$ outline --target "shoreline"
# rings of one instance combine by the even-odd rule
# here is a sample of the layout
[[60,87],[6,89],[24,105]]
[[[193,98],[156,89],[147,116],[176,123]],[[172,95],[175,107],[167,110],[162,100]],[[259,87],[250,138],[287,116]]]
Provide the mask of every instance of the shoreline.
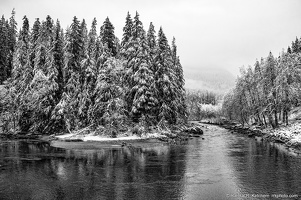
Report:
[[281,126],[275,129],[269,128],[263,128],[256,126],[243,126],[240,124],[232,122],[229,122],[225,123],[204,123],[206,124],[210,124],[219,126],[224,128],[228,130],[232,133],[237,133],[246,135],[251,138],[253,138],[257,140],[263,140],[277,144],[279,144],[289,151],[301,156],[301,124],[297,123],[291,124],[287,126]]
[[199,137],[203,134],[203,130],[204,126],[194,123],[190,123],[186,125],[176,129],[170,130],[153,130],[147,133],[135,134],[130,130],[126,132],[120,134],[113,138],[104,134],[95,132],[95,131],[88,133],[88,134],[81,130],[76,131],[71,133],[67,133],[59,135],[52,135],[30,134],[11,133],[5,134],[0,134],[0,141],[23,140],[31,140],[49,143],[51,146],[60,148],[69,149],[84,149],[107,148],[112,147],[116,148],[128,146],[136,147],[165,144],[181,144],[187,142],[190,138],[195,137]]

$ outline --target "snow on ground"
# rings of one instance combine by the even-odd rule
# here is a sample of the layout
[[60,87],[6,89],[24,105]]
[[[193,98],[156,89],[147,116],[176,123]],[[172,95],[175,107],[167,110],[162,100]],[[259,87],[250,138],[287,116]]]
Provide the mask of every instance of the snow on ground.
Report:
[[289,140],[292,144],[295,143],[301,143],[301,124],[299,123],[295,123],[290,125],[278,128],[274,130],[270,130],[266,132],[273,136],[274,136],[283,140]]
[[84,136],[82,140],[85,141],[111,141],[126,140],[133,140],[140,139],[142,138],[135,135],[131,136],[120,137],[114,138],[103,137],[90,135],[85,135],[87,136]]
[[129,140],[135,140],[144,139],[155,138],[159,138],[166,137],[166,136],[159,133],[151,133],[140,137],[136,135],[120,136],[116,138],[111,138],[106,136],[91,134],[84,135],[82,134],[69,133],[71,134],[67,134],[56,136],[55,137],[60,140],[74,140],[79,139],[83,141],[110,141]]

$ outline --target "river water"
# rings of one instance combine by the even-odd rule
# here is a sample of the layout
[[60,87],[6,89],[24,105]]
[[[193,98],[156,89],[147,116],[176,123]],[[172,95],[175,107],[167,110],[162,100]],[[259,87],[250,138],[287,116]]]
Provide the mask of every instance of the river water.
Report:
[[296,199],[301,198],[301,158],[287,151],[279,145],[255,140],[239,134],[231,134],[227,130],[217,127],[211,126],[205,130],[203,138],[196,138],[189,140],[188,144],[180,145],[169,145],[161,144],[156,146],[136,148],[132,147],[95,149],[96,150],[68,150],[52,147],[45,143],[21,141],[0,142],[0,200],[13,199],[35,199],[39,200],[46,199],[85,199],[89,200],[104,199],[186,199],[207,200],[214,199],[218,200],[229,199]]

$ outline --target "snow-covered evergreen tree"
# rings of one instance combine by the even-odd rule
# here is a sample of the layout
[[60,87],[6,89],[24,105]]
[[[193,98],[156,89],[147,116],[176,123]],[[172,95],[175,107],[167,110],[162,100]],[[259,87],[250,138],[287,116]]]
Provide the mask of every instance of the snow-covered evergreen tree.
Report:
[[128,43],[131,37],[132,37],[133,27],[133,22],[130,14],[128,11],[127,15],[125,25],[123,29],[123,37],[121,42],[121,46],[123,46]]
[[175,43],[175,39],[173,36],[171,51],[173,64],[173,68],[175,72],[176,78],[176,84],[177,90],[174,92],[178,92],[176,95],[177,107],[177,117],[183,121],[186,121],[187,119],[187,114],[185,100],[185,89],[184,87],[185,83],[182,66],[180,62],[179,56],[177,54],[177,47]]
[[76,17],[74,17],[69,31],[66,32],[65,61],[64,78],[65,76],[65,89],[62,95],[63,96],[59,105],[64,105],[64,107],[59,107],[58,109],[60,113],[65,113],[64,118],[66,123],[67,129],[71,130],[72,129],[76,129],[80,128],[81,124],[79,122],[79,109],[78,111],[79,105],[79,95],[81,91],[80,77],[81,67],[81,53],[83,50],[83,39],[81,36],[81,32],[80,23]]
[[3,15],[2,18],[0,20],[0,85],[2,85],[4,81],[8,78],[8,66],[9,62],[8,58],[9,54],[8,38],[9,30],[9,25],[7,21],[5,19]]
[[119,126],[121,126],[123,121],[125,117],[124,102],[124,89],[122,85],[122,78],[121,74],[123,73],[123,68],[122,63],[120,60],[110,57],[112,58],[108,58],[103,67],[98,74],[95,91],[96,96],[95,99],[95,103],[93,109],[93,123],[99,126],[100,125],[107,127],[110,134],[114,137]]
[[33,77],[33,72],[32,68],[30,64],[30,37],[29,24],[28,20],[26,16],[23,16],[23,23],[22,28],[20,31],[18,41],[16,45],[16,50],[14,54],[13,63],[12,79],[10,82],[10,88],[11,96],[15,98],[14,106],[13,106],[16,110],[12,111],[17,113],[17,118],[18,124],[22,132],[23,131],[28,131],[31,125],[30,122],[31,111],[29,109],[27,103],[28,103],[27,94],[29,90],[29,85]]
[[115,29],[113,25],[110,21],[108,17],[107,17],[103,23],[100,30],[100,36],[102,44],[107,46],[108,50],[109,49],[112,56],[116,56],[117,52],[117,50],[116,37],[114,33],[114,29]]
[[157,43],[158,47],[156,58],[156,65],[157,69],[155,73],[156,90],[158,91],[157,95],[158,103],[159,101],[159,106],[157,110],[158,121],[166,121],[170,124],[175,124],[177,119],[177,101],[176,103],[177,96],[180,92],[178,91],[179,89],[176,84],[177,80],[173,63],[172,57],[171,50],[166,37],[161,26],[158,33]]

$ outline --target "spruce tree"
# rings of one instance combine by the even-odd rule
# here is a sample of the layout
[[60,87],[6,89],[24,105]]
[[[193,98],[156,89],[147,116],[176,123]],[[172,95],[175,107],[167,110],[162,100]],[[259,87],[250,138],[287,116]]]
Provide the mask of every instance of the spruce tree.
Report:
[[[56,68],[56,70],[53,69],[52,74],[51,80],[56,82],[57,86],[57,88],[55,91],[53,99],[55,105],[51,113],[51,117],[49,125],[49,130],[51,130],[55,132],[65,130],[66,127],[64,119],[64,115],[62,106],[61,101],[63,94],[65,86],[64,81],[64,73],[63,75],[64,67],[64,57],[65,59],[64,50],[64,39],[63,32],[61,28],[59,20],[57,20],[55,28],[55,34],[53,46],[53,63]],[[53,75],[57,75],[56,77]]]
[[132,36],[123,46],[123,58],[125,59],[124,64],[125,69],[124,84],[127,88],[125,98],[127,110],[129,115],[134,122],[139,122],[142,116],[147,120],[151,117],[152,113],[152,109],[156,101],[154,97],[154,90],[153,73],[150,66],[150,61],[148,53],[149,49],[144,29],[142,23],[139,19],[139,15],[136,11],[136,14],[132,28]]
[[29,85],[33,77],[33,70],[30,64],[30,56],[29,58],[30,53],[29,49],[30,45],[30,39],[29,24],[28,20],[26,16],[23,16],[23,23],[22,28],[20,31],[18,41],[16,45],[16,50],[14,54],[13,63],[12,79],[9,87],[11,88],[10,92],[10,96],[12,96],[15,100],[12,107],[16,109],[12,112],[16,112],[18,124],[20,128],[20,130],[25,132],[29,130],[31,125],[31,116],[32,112],[29,108],[27,104],[28,100],[27,96],[29,89]]
[[115,58],[110,57],[112,58],[108,58],[103,67],[100,71],[97,80],[95,91],[96,96],[95,101],[93,108],[93,123],[98,126],[100,125],[105,126],[106,130],[112,137],[116,137],[116,134],[123,123],[125,118],[124,101],[124,89],[122,85],[122,71],[124,70],[121,61]]
[[157,98],[156,100],[155,93],[154,74],[150,66],[150,61],[148,53],[149,51],[145,33],[143,29],[140,31],[142,32],[138,41],[138,59],[137,61],[139,64],[136,71],[133,76],[133,83],[132,93],[134,94],[133,101],[132,109],[131,111],[134,116],[139,120],[140,116],[145,122],[149,124],[154,121],[154,108],[157,103]]
[[176,94],[179,93],[178,89],[176,85],[176,77],[172,61],[172,57],[170,47],[168,43],[167,39],[161,27],[160,28],[158,34],[157,44],[158,48],[156,59],[156,65],[157,69],[155,73],[156,90],[158,91],[157,98],[159,102],[159,108],[157,111],[158,115],[158,121],[164,124],[166,120],[170,124],[175,124],[177,119],[177,107],[175,99],[176,99]]
[[[156,59],[157,50],[156,37],[156,33],[153,25],[151,21],[149,27],[146,38],[147,40],[148,49],[149,67],[154,75],[157,70]],[[152,84],[155,85],[155,82]],[[154,86],[153,86],[154,88],[156,87]]]
[[287,53],[290,54],[292,53],[290,46],[288,46]]
[[30,38],[31,42],[30,59],[31,67],[34,68],[34,62],[36,50],[38,43],[38,39],[40,35],[41,24],[39,20],[39,18],[37,18],[33,25],[32,31],[31,32],[31,36]]
[[123,29],[123,37],[121,41],[121,45],[122,47],[127,43],[128,43],[131,37],[132,37],[133,27],[133,21],[132,21],[130,13],[128,11],[127,15],[125,25]]
[[177,54],[177,47],[175,43],[175,39],[173,36],[171,52],[172,55],[173,67],[175,74],[176,80],[176,84],[177,90],[174,92],[178,92],[176,94],[177,110],[177,118],[182,119],[182,121],[186,121],[187,117],[187,114],[185,100],[185,89],[184,87],[185,83],[182,66],[180,62],[180,60]]
[[12,70],[13,68],[13,57],[15,50],[17,35],[17,23],[15,19],[15,11],[13,8],[10,19],[9,20],[9,28],[8,37],[9,55],[8,59],[7,76],[10,77],[11,77]]
[[7,40],[8,32],[6,24],[7,24],[6,20],[5,19],[3,15],[0,21],[0,86],[8,77],[7,72],[8,62],[7,58],[8,54],[8,45]]
[[139,14],[136,10],[136,14],[134,18],[133,23],[132,36],[134,40],[138,38],[141,38],[142,36],[145,32],[143,28],[143,25],[139,18]]
[[295,42],[292,42],[292,53],[298,53],[299,51],[299,41],[297,37],[296,38]]
[[32,116],[33,124],[30,130],[36,132],[48,133],[52,131],[57,131],[61,126],[58,128],[53,117],[53,111],[58,101],[59,86],[58,79],[58,68],[56,65],[57,63],[54,57],[55,41],[55,28],[52,20],[50,16],[47,16],[46,21],[42,22],[38,37],[35,45],[34,72],[34,77],[31,83],[30,102],[31,107],[32,105],[33,114]]
[[64,41],[63,32],[61,28],[59,20],[57,20],[55,28],[55,34],[53,48],[54,63],[56,67],[58,72],[57,79],[58,87],[58,91],[55,98],[57,103],[61,99],[62,93],[64,89],[64,78],[63,74],[64,64]]
[[103,45],[106,45],[110,52],[113,57],[116,56],[117,52],[117,48],[116,39],[114,32],[114,27],[110,21],[108,17],[107,17],[103,23],[100,30],[100,35],[101,41]]

